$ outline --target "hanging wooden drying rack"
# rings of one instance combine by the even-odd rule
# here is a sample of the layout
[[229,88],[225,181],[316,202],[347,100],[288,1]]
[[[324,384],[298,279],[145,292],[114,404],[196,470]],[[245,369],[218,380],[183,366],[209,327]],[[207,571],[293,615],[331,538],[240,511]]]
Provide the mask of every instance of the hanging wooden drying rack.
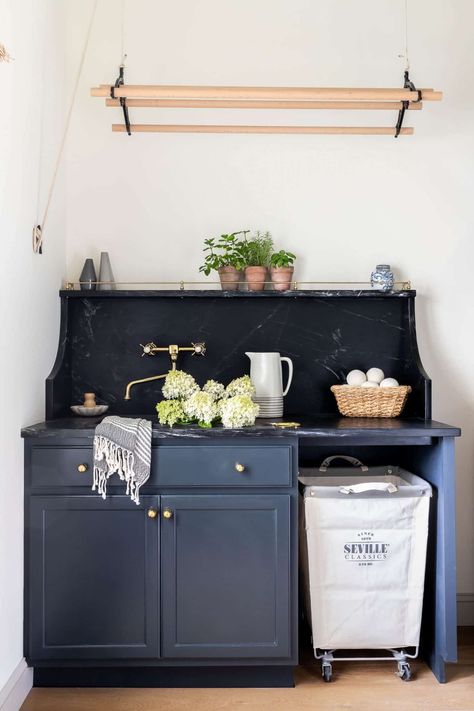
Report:
[[[339,134],[362,135],[412,135],[415,129],[402,126],[406,110],[422,110],[424,101],[441,101],[442,93],[431,88],[417,89],[405,71],[403,88],[338,88],[290,87],[199,86],[129,85],[124,84],[124,69],[121,65],[119,76],[113,85],[101,85],[91,89],[91,96],[105,98],[107,107],[122,106],[125,124],[112,124],[112,132],[178,133],[244,133],[267,134]],[[398,110],[398,118],[395,126],[315,126],[293,125],[223,125],[201,124],[131,124],[128,115],[128,107],[170,108],[278,109]]]

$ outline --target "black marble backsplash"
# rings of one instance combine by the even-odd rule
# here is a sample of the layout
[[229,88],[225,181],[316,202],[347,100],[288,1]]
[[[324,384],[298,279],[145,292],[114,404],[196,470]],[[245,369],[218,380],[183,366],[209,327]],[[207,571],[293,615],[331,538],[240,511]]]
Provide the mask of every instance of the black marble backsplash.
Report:
[[354,368],[382,367],[386,374],[413,388],[403,416],[431,417],[430,382],[420,363],[416,341],[414,314],[414,292],[385,293],[358,291],[290,292],[278,295],[272,292],[262,294],[207,292],[66,292],[61,292],[62,306],[61,336],[56,363],[47,381],[47,419],[69,416],[69,405],[82,403],[83,392],[95,392],[99,403],[110,404],[109,413],[131,415],[154,412],[154,406],[161,397],[161,381],[134,386],[131,401],[124,401],[125,386],[129,381],[167,372],[170,360],[166,353],[151,357],[142,357],[140,345],[152,341],[161,346],[171,344],[188,345],[192,342],[205,341],[208,349],[205,357],[195,357],[185,353],[179,355],[178,367],[193,374],[201,385],[210,377],[224,382],[248,372],[250,363],[244,351],[277,351],[293,359],[295,372],[292,386],[285,400],[285,415],[337,414],[337,410],[330,386],[344,381],[345,373]]

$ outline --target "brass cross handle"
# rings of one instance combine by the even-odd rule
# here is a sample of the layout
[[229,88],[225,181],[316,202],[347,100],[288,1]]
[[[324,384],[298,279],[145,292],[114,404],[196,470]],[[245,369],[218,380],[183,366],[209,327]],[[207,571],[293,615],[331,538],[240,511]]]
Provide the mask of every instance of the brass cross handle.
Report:
[[164,348],[158,349],[158,348],[155,343],[151,342],[148,343],[144,345],[140,344],[143,350],[142,357],[146,355],[155,355],[155,353],[159,350],[163,351],[168,351],[168,348]]
[[199,355],[204,356],[206,352],[206,346],[204,342],[199,342],[201,343],[192,343],[192,350],[193,348],[192,356],[197,355]]

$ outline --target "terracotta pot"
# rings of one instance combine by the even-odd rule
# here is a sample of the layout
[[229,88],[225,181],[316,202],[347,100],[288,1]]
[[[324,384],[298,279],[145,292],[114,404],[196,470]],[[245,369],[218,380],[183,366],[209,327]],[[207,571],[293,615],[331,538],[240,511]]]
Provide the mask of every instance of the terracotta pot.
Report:
[[248,286],[249,291],[263,291],[265,286],[265,282],[267,277],[267,268],[260,266],[249,266],[245,268],[245,273],[246,279]]
[[271,267],[271,277],[274,289],[278,291],[285,291],[291,289],[291,284],[294,271],[293,265],[288,267]]
[[229,266],[220,267],[218,271],[221,283],[221,288],[224,290],[239,290],[239,283],[242,279],[242,272],[238,271],[235,267],[227,265]]

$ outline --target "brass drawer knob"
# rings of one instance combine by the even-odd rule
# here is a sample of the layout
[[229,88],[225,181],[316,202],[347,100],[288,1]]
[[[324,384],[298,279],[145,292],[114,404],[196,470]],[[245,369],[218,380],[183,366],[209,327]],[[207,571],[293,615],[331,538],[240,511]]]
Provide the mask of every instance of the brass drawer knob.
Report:
[[155,519],[156,518],[158,514],[157,510],[153,508],[149,508],[147,512],[147,514],[148,518],[153,519]]
[[173,516],[173,512],[171,509],[167,508],[165,508],[162,514],[163,518],[170,520]]
[[84,473],[88,470],[88,466],[86,463],[82,463],[77,466],[77,471],[80,473]]
[[244,472],[245,470],[245,466],[242,464],[238,462],[235,465],[235,470],[240,473]]

